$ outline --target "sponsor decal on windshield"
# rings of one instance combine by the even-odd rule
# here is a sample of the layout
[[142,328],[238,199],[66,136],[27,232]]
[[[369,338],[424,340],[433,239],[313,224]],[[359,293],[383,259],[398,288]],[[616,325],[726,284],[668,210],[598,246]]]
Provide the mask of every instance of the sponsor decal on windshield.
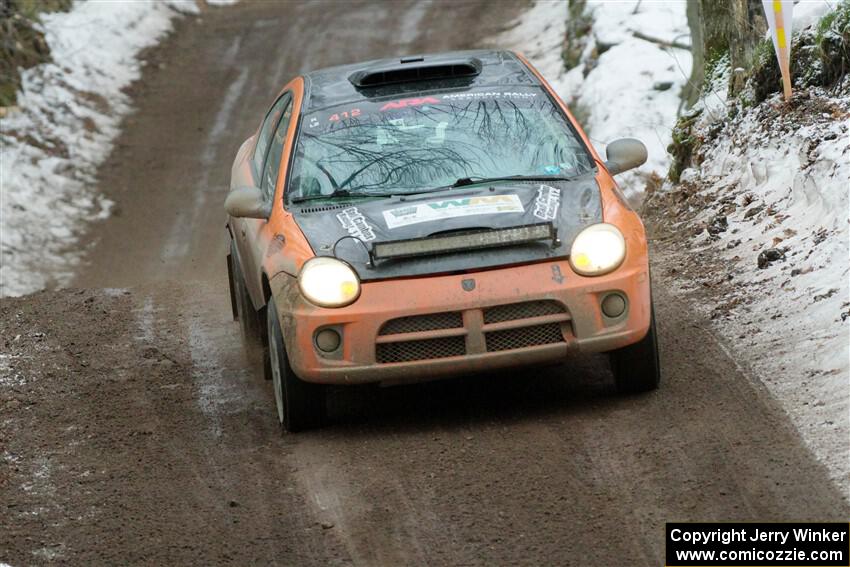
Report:
[[342,120],[348,120],[357,117],[361,115],[361,110],[358,108],[354,108],[349,111],[345,111],[332,114],[328,119],[328,121],[333,122],[338,122]]
[[537,93],[531,92],[501,92],[490,91],[486,92],[474,92],[454,93],[441,96],[443,100],[465,100],[479,98],[515,98],[522,99],[533,98],[537,96]]
[[426,104],[439,104],[441,101],[433,97],[426,97],[422,98],[413,98],[394,101],[389,102],[382,106],[380,110],[383,111],[406,108],[408,107],[419,106]]
[[357,238],[363,241],[370,241],[376,238],[374,231],[360,211],[355,207],[351,207],[343,210],[336,215],[343,228],[347,230],[350,236]]
[[559,189],[542,184],[538,190],[534,205],[534,216],[543,220],[550,221],[555,219],[557,214],[560,201],[560,196],[561,192]]
[[486,214],[523,213],[524,208],[520,199],[515,193],[510,195],[499,195],[471,197],[430,202],[388,210],[383,213],[389,229],[420,223],[444,219]]
[[499,91],[487,91],[485,92],[473,92],[453,93],[440,95],[438,99],[433,96],[397,100],[388,102],[380,108],[381,111],[394,110],[430,104],[438,104],[442,101],[463,100],[470,100],[482,98],[523,99],[532,99],[537,97],[537,93],[533,92]]

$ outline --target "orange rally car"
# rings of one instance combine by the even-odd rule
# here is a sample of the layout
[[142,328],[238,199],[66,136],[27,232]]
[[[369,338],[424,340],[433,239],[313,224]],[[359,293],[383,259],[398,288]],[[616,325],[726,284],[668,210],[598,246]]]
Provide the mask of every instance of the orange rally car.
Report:
[[284,430],[295,431],[321,424],[325,413],[325,386],[330,384],[401,383],[475,372],[564,361],[577,351],[609,353],[617,388],[625,393],[656,389],[660,377],[645,230],[639,217],[626,203],[611,176],[644,163],[647,149],[638,140],[622,139],[607,145],[607,161],[601,160],[562,101],[523,56],[501,51],[466,51],[376,61],[315,71],[296,78],[283,88],[257,130],[239,149],[232,169],[231,188],[225,204],[231,245],[227,260],[233,310],[247,340],[264,348],[267,374],[272,378],[279,420]]

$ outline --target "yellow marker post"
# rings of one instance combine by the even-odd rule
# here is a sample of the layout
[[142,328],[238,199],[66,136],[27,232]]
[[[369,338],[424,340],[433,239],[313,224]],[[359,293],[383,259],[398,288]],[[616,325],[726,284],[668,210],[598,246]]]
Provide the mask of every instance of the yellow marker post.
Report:
[[792,35],[792,22],[793,0],[763,0],[763,5],[769,26],[771,36],[777,56],[782,77],[785,101],[790,100],[792,92],[790,69],[790,47]]

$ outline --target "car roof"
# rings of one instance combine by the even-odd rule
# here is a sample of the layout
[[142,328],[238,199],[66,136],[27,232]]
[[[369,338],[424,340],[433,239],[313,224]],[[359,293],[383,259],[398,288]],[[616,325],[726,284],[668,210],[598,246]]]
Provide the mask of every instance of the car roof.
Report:
[[[343,103],[388,96],[412,96],[417,93],[447,88],[502,86],[531,86],[540,85],[540,81],[516,55],[507,51],[485,50],[465,50],[376,60],[321,69],[304,74],[305,84],[304,111],[310,111]],[[455,69],[459,68],[471,71],[461,76],[439,76],[435,78],[406,80],[393,80],[366,87],[356,87],[359,78],[371,76],[387,77],[394,73],[416,74],[416,69]]]

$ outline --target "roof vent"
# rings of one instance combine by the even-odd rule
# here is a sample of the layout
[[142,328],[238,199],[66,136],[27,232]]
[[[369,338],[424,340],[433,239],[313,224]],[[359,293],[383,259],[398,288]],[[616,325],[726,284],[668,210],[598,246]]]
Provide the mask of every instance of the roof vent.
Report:
[[374,67],[355,72],[349,76],[349,80],[355,87],[362,88],[376,87],[385,85],[418,81],[440,79],[471,77],[477,76],[481,72],[482,64],[478,58],[456,59],[442,59],[426,62],[424,57],[411,57],[401,59],[399,64],[387,66]]

